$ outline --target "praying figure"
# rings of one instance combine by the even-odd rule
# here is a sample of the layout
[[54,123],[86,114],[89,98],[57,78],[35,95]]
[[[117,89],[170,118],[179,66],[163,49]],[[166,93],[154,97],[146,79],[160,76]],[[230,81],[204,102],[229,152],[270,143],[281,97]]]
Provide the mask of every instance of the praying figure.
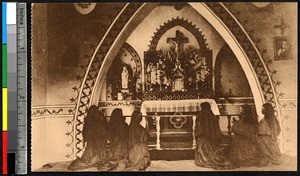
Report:
[[255,166],[259,164],[261,158],[259,153],[257,149],[257,143],[256,139],[258,134],[257,123],[257,122],[252,111],[250,106],[248,105],[243,105],[241,109],[241,119],[237,122],[234,118],[232,130],[234,133],[233,140],[232,140],[230,145],[229,160],[233,163],[240,166]]
[[148,136],[149,135],[146,129],[140,124],[142,120],[142,114],[139,110],[135,110],[132,115],[131,120],[129,127],[129,149],[128,164],[128,168],[125,170],[145,170],[151,163],[150,159],[150,155],[147,144]]
[[[108,156],[109,166],[108,166],[110,170],[121,171],[119,170],[124,170],[126,166],[126,160],[128,153],[128,126],[126,122],[125,121],[125,117],[123,116],[122,109],[118,108],[114,109],[111,115],[108,126],[109,126],[109,133],[108,138],[110,143],[109,144]],[[98,170],[102,170],[101,165],[100,167],[99,165]]]
[[263,115],[264,113],[264,118],[259,122],[258,127],[258,136],[257,141],[258,149],[259,153],[263,156],[261,163],[262,164],[264,165],[273,164],[277,165],[280,164],[280,160],[281,154],[277,140],[277,138],[281,131],[280,127],[279,122],[275,116],[274,114],[274,110],[271,104],[269,103],[264,103],[262,110]]
[[128,70],[126,66],[123,66],[123,70],[121,74],[121,85],[122,89],[126,89],[124,90],[128,89],[129,75]]
[[97,164],[103,164],[106,160],[106,139],[107,139],[105,127],[105,120],[103,117],[103,113],[101,113],[95,105],[92,105],[89,109],[87,113],[87,116],[84,121],[84,124],[82,133],[83,137],[83,141],[86,146],[81,158],[78,158],[71,163],[68,168],[70,170],[80,170],[95,166]]
[[223,150],[220,146],[221,138],[224,136],[221,132],[219,124],[219,119],[214,115],[208,102],[201,103],[201,110],[198,115],[196,119],[195,137],[197,142],[196,141],[195,158],[195,164],[201,167],[204,167],[218,169],[231,169],[235,167],[228,161],[226,156]]

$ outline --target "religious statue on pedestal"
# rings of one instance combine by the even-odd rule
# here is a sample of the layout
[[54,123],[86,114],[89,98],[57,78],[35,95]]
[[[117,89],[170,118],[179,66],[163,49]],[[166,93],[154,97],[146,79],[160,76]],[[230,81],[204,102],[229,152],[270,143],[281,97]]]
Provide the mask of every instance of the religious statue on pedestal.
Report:
[[203,65],[202,64],[201,71],[201,75],[200,80],[203,82],[205,82],[206,79],[209,74],[209,69],[206,63]]
[[157,69],[155,65],[151,64],[150,67],[151,71],[150,74],[151,84],[156,84],[157,82],[157,74],[156,76]]
[[121,94],[118,94],[118,98],[119,97],[119,95],[121,100],[123,96],[124,99],[131,99],[132,92],[129,89],[129,73],[128,69],[126,65],[124,65],[122,69],[121,76]]
[[129,74],[126,66],[123,66],[123,70],[121,74],[121,84],[122,90],[127,90],[128,88],[128,86]]
[[181,69],[181,64],[178,62],[177,62],[173,71],[172,80],[173,78],[172,83],[173,83],[172,86],[172,90],[177,91],[185,91],[184,84],[184,73],[182,67]]

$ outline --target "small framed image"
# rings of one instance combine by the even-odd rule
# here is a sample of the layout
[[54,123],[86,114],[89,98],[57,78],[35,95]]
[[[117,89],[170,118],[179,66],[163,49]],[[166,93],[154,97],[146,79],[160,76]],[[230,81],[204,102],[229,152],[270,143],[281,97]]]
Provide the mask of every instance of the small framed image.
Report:
[[284,60],[291,59],[291,39],[289,37],[285,36],[277,36],[279,37],[274,37],[274,59],[277,60]]

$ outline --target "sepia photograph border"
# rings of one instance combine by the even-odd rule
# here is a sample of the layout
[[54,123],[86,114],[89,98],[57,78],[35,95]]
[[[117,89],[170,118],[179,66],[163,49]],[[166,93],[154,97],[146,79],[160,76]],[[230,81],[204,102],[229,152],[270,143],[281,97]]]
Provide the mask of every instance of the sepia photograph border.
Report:
[[[153,171],[147,172],[132,172],[128,173],[124,172],[125,173],[108,172],[110,173],[104,172],[101,173],[97,172],[86,172],[82,173],[76,172],[41,172],[31,171],[31,129],[31,118],[28,118],[28,157],[28,171],[30,175],[69,175],[85,175],[106,174],[114,174],[118,175],[121,174],[130,175],[135,174],[160,175],[176,175],[180,174],[195,175],[221,175],[219,174],[226,175],[246,175],[244,174],[251,175],[295,175],[299,173],[299,166],[297,166],[297,171],[258,171],[219,171],[211,171],[199,172],[195,171],[195,172],[191,171],[185,172],[180,171],[178,172],[157,172]],[[28,0],[27,2],[28,36],[27,35],[28,41],[28,54],[30,59],[32,55],[31,45],[32,41],[31,35],[32,29],[31,22],[31,2]],[[32,112],[31,105],[31,80],[30,83],[28,82],[28,96],[30,101],[28,101],[28,117],[31,117],[31,110]],[[291,38],[288,36],[278,36],[273,38],[274,52],[277,49],[276,44],[276,39],[286,39],[291,43]],[[64,1],[43,1],[43,3],[65,3],[82,2],[80,1],[72,1],[66,0]],[[291,54],[287,57],[282,59],[276,57],[275,52],[274,53],[274,60],[284,60],[292,58]],[[28,77],[32,78],[31,77],[31,72],[32,66],[28,63]],[[299,154],[299,135],[297,134],[298,138],[297,150]],[[292,53],[293,46],[290,45],[290,53]],[[107,1],[92,1],[95,2],[109,2]],[[297,162],[299,159],[297,156]],[[286,2],[291,2],[290,0]],[[299,119],[298,124],[299,126]],[[298,102],[298,97],[297,100]]]

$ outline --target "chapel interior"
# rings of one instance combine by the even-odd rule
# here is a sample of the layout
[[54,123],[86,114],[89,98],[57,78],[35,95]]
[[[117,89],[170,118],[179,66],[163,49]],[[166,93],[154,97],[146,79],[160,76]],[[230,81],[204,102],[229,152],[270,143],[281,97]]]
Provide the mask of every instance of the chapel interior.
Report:
[[[38,169],[48,163],[63,162],[69,161],[81,155],[84,149],[81,135],[83,120],[89,105],[97,105],[108,120],[113,109],[121,108],[128,124],[134,108],[140,108],[143,114],[143,125],[148,131],[150,136],[148,146],[153,160],[192,160],[196,143],[194,135],[196,115],[202,102],[209,102],[215,115],[219,117],[220,128],[225,137],[220,145],[227,146],[233,134],[231,130],[232,118],[239,118],[241,105],[246,104],[250,105],[257,116],[258,121],[262,118],[261,105],[265,102],[272,102],[276,108],[282,131],[280,139],[281,152],[291,156],[297,156],[297,3],[270,2],[263,5],[249,2],[221,2],[223,9],[212,3],[148,3],[136,13],[130,12],[121,20],[118,15],[126,3],[98,3],[90,14],[84,15],[76,11],[72,3],[67,4],[61,3],[34,4],[32,20],[32,41],[38,41],[32,43],[32,161],[32,169]],[[283,59],[276,58],[276,38],[287,39],[291,47],[290,56]],[[224,11],[229,10],[232,18],[222,16]]]

